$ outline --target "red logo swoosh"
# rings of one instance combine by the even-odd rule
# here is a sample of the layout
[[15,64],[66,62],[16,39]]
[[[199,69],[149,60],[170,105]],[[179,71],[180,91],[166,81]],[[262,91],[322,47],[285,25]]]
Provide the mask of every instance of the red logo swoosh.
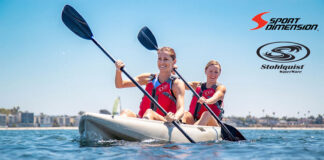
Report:
[[251,19],[255,22],[258,23],[258,26],[255,28],[249,30],[255,30],[261,28],[267,24],[269,22],[262,19],[262,15],[267,14],[265,13],[270,13],[268,12],[264,12],[262,13],[261,13],[257,15],[253,18]]

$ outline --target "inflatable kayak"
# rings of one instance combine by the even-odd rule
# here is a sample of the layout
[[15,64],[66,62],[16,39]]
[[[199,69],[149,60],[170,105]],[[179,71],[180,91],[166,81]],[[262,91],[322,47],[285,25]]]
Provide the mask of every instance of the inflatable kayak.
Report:
[[[113,116],[104,114],[90,113],[85,113],[80,120],[79,126],[79,130],[81,137],[87,141],[108,140],[115,139],[119,140],[136,141],[142,141],[150,139],[154,139],[160,141],[172,142],[177,143],[189,143],[185,136],[171,123],[164,122],[144,119],[127,117]],[[182,124],[180,125],[183,129],[193,140],[197,142],[201,142],[221,140],[221,127],[203,126]]]

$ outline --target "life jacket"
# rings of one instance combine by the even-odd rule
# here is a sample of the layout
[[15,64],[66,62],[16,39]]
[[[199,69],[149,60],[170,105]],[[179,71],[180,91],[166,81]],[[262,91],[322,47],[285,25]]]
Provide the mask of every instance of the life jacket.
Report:
[[[166,81],[165,82],[161,84],[158,79],[159,78],[155,74],[151,74],[151,77],[149,82],[146,86],[145,90],[156,100],[161,107],[163,107],[166,112],[170,112],[175,113],[177,109],[176,108],[176,98],[173,93],[172,91],[172,87],[173,81],[177,78],[173,76],[172,76]],[[165,116],[163,112],[146,96],[144,95],[140,104],[140,110],[138,114],[141,119],[148,108],[150,108],[155,111],[159,114],[163,116]]]
[[[193,116],[195,121],[198,120],[201,116],[203,112],[208,111],[206,108],[199,103],[197,103],[198,99],[196,96],[193,96],[190,106],[189,111]],[[207,99],[213,96],[216,91],[217,86],[221,85],[220,84],[216,84],[209,88],[206,87],[206,83],[202,83],[201,85],[196,88],[196,93],[198,93],[200,97],[203,96]],[[208,105],[215,114],[221,119],[224,112],[223,108],[221,107],[222,103],[223,105],[222,100],[220,100],[214,104],[208,104]]]

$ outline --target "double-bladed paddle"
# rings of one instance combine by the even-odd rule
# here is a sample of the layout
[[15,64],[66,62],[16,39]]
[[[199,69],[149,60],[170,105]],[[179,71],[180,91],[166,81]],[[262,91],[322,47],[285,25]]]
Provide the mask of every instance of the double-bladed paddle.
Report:
[[[203,104],[207,110],[208,110],[221,126],[222,130],[222,135],[223,139],[227,140],[232,141],[246,140],[244,136],[234,127],[227,124],[221,122],[219,118],[215,114],[206,103],[203,103]],[[149,50],[158,50],[158,45],[156,40],[153,34],[148,27],[144,26],[140,31],[138,35],[138,39],[143,46]],[[174,67],[174,72],[182,79],[188,88],[192,91],[195,96],[199,99],[200,97],[194,90],[184,79],[177,71]]]
[[[91,40],[100,48],[102,52],[104,52],[107,57],[115,64],[115,60],[110,56],[108,52],[105,51],[93,37],[93,35],[87,23],[77,11],[72,7],[68,5],[66,5],[63,10],[62,13],[62,19],[65,25],[73,32],[82,38],[89,40]],[[123,66],[120,70],[141,90],[162,112],[166,115],[167,113],[158,103],[155,99],[142,88],[126,71]],[[180,130],[180,131],[191,143],[195,143],[185,132],[179,125],[179,124],[174,121],[173,120],[173,125]]]

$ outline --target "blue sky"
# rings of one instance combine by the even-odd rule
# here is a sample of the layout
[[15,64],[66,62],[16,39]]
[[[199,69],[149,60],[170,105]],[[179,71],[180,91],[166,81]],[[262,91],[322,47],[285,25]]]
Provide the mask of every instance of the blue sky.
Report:
[[[33,0],[35,1],[0,0],[0,107],[10,108],[19,105],[24,110],[55,115],[61,114],[74,115],[81,111],[98,112],[99,108],[111,110],[115,98],[121,96],[122,108],[128,108],[137,112],[140,101],[143,95],[137,88],[116,89],[114,85],[115,67],[110,61],[92,42],[79,38],[66,27],[61,20],[61,12],[65,4],[70,4],[84,17],[90,26],[95,38],[114,58],[123,60],[126,64],[126,70],[133,76],[146,72],[157,73],[156,53],[147,50],[141,46],[136,37],[139,30],[145,25],[149,27],[155,35],[160,46],[169,46],[174,48],[177,54],[178,70],[187,81],[205,81],[204,66],[210,59],[217,59],[222,64],[222,73],[219,79],[227,88],[225,99],[225,115],[246,116],[250,111],[252,115],[263,116],[262,109],[268,114],[275,112],[279,116],[297,116],[297,112],[303,114],[310,110],[313,115],[324,114],[324,101],[322,97],[324,89],[323,60],[323,28],[324,2],[320,0],[262,1],[209,1],[181,0],[149,1],[151,0],[67,1],[60,0],[50,1]],[[256,49],[262,45],[273,41],[290,41],[303,44],[310,48],[311,52],[310,56],[303,60],[292,64],[305,65],[302,74],[281,74],[276,71],[267,71],[259,69],[262,64],[276,64],[260,59],[256,54]],[[319,24],[319,31],[266,31],[262,29],[250,31],[258,25],[251,20],[255,15],[266,11],[270,12],[262,17],[266,20],[275,17],[301,17],[300,23]],[[188,90],[185,99],[187,110],[192,95]]]

